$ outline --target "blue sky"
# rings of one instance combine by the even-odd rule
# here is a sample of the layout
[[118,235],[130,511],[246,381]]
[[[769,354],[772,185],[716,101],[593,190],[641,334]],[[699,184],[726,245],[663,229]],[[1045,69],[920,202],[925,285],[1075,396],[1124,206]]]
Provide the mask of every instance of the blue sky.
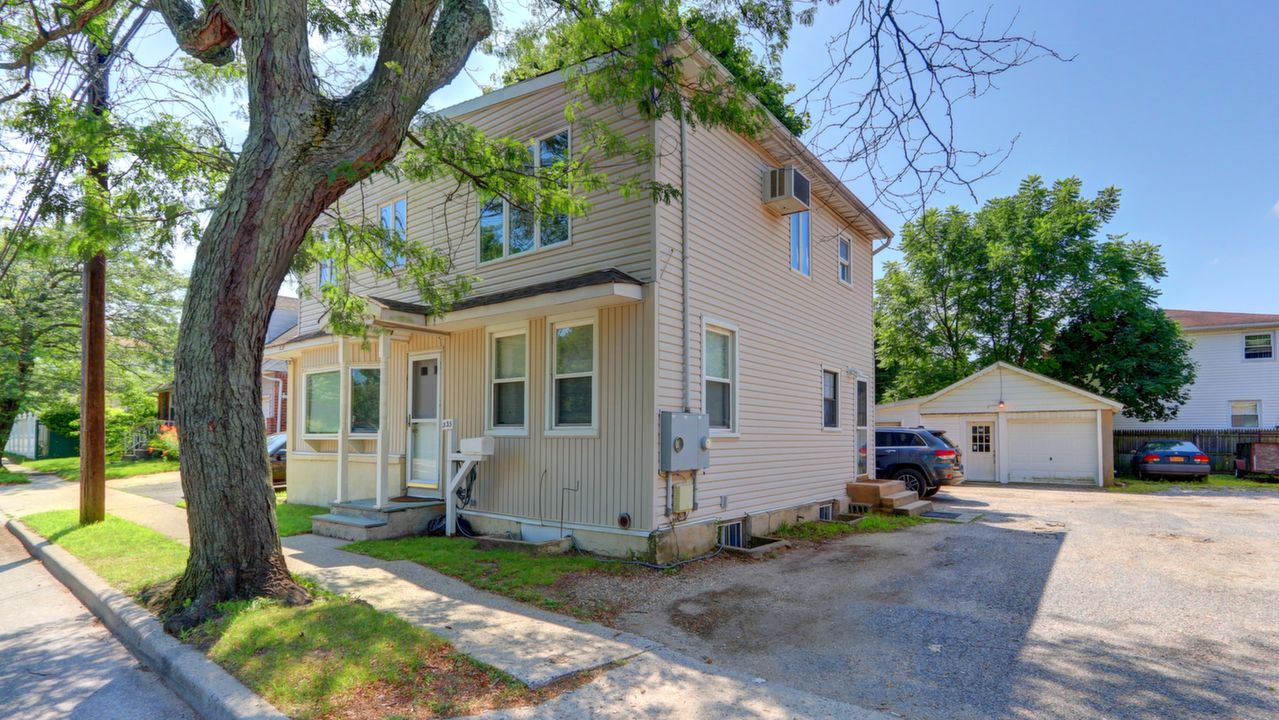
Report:
[[[961,142],[967,147],[996,148],[1021,135],[1012,154],[999,173],[976,186],[979,199],[1011,194],[1025,175],[1038,174],[1048,179],[1079,175],[1089,193],[1110,184],[1123,189],[1120,212],[1106,230],[1157,243],[1163,248],[1169,273],[1161,285],[1163,306],[1207,310],[1279,313],[1279,106],[1274,32],[1279,26],[1279,3],[1247,2],[1208,7],[1201,2],[1072,2],[1033,2],[1022,5],[1014,28],[1075,59],[1067,63],[1046,60],[1018,69],[999,80],[999,89],[966,104],[960,121]],[[797,70],[827,59],[815,30],[810,43],[798,36],[785,60],[790,81],[803,85],[807,74]],[[953,190],[935,203],[976,207],[967,194]],[[1007,17],[1018,5],[991,0],[995,15]],[[899,228],[904,218],[876,207],[890,227]],[[900,256],[892,249],[878,257],[879,261]]]
[[[1279,3],[1249,2],[1223,5],[1210,12],[1201,2],[1102,2],[1094,0],[1018,4],[992,0],[990,5],[968,0],[943,3],[949,16],[957,18],[966,5],[1004,20],[1017,13],[1014,30],[1036,38],[1074,61],[1042,60],[999,78],[999,88],[963,105],[959,118],[959,142],[967,148],[996,149],[1021,136],[999,173],[974,187],[979,199],[1012,194],[1023,177],[1035,173],[1049,179],[1078,175],[1089,193],[1111,184],[1123,189],[1121,210],[1105,231],[1160,244],[1167,260],[1168,276],[1160,285],[1165,307],[1248,312],[1279,312],[1279,294],[1273,287],[1279,266],[1279,95],[1275,82],[1274,30],[1279,27]],[[803,88],[827,59],[823,43],[845,7],[821,5],[817,27],[797,29],[783,63],[788,80]],[[432,96],[431,105],[441,108],[480,93],[476,83],[491,83],[494,61],[476,54],[455,82]],[[932,203],[977,207],[966,192],[952,190]],[[900,228],[904,218],[882,207],[874,208],[891,228]],[[878,256],[876,265],[900,255],[891,248]],[[179,252],[178,264],[189,264],[190,251]],[[865,196],[869,192],[854,182],[852,188]]]

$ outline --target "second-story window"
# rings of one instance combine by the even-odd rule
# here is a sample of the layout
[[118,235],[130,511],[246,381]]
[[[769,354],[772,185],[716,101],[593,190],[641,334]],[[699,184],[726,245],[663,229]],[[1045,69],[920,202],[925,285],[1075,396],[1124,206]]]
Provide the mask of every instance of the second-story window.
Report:
[[[335,264],[334,259],[321,259],[318,266],[317,287],[320,288],[335,281]],[[325,229],[320,234],[323,242],[326,246],[329,239],[329,230]]]
[[851,268],[851,244],[849,239],[841,236],[838,240],[838,277],[841,282],[850,285],[852,284]]
[[[565,243],[570,240],[571,231],[568,215],[560,213],[544,214],[539,217],[533,210],[514,205],[505,199],[491,194],[481,194],[479,216],[479,248],[480,262],[487,262]],[[542,139],[530,146],[529,169],[535,172],[567,160],[569,147],[569,131],[564,131]]]
[[1260,334],[1252,334],[1244,336],[1244,359],[1249,360],[1272,359],[1274,356],[1274,335],[1271,333],[1262,333]]
[[790,215],[791,231],[791,269],[800,272],[806,276],[810,275],[810,211],[804,211]]
[[[392,235],[402,242],[406,236],[407,222],[407,215],[406,200],[401,199],[380,208],[381,227],[387,233],[388,241]],[[389,263],[396,267],[402,267],[406,261],[405,256],[397,254],[394,258],[387,257]],[[390,252],[389,247],[386,253],[389,257]]]

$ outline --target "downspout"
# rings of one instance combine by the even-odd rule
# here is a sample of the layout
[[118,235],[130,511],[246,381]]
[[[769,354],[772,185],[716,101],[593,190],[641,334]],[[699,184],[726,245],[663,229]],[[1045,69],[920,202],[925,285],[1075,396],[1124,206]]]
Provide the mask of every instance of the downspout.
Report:
[[691,341],[690,337],[689,268],[688,196],[687,121],[681,112],[680,127],[681,246],[682,309],[683,353],[682,362],[683,412],[691,412]]

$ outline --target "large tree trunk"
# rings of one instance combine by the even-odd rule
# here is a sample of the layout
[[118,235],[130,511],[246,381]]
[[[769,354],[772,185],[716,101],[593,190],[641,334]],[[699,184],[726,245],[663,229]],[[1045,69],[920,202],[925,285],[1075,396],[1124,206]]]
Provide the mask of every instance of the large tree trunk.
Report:
[[476,42],[490,31],[487,9],[479,0],[452,0],[440,11],[396,1],[389,14],[378,66],[371,78],[345,98],[334,100],[321,94],[310,63],[304,2],[263,3],[248,7],[238,22],[249,90],[250,129],[231,178],[202,238],[192,270],[176,353],[175,393],[183,489],[187,500],[191,547],[187,568],[170,598],[167,626],[172,632],[204,621],[223,600],[266,595],[292,603],[305,602],[309,595],[291,579],[281,553],[265,446],[265,423],[261,409],[261,364],[265,330],[281,283],[312,222],[346,190],[395,156],[414,116],[431,91],[452,79]]

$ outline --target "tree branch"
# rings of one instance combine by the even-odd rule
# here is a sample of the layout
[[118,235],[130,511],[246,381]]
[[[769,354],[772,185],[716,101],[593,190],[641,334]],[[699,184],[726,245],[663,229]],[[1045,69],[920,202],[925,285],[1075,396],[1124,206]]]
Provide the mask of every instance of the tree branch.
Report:
[[206,63],[217,66],[228,64],[234,59],[233,45],[239,36],[236,22],[220,2],[209,5],[201,15],[197,16],[193,7],[187,0],[153,0],[153,7],[160,12],[181,49],[193,57]]

